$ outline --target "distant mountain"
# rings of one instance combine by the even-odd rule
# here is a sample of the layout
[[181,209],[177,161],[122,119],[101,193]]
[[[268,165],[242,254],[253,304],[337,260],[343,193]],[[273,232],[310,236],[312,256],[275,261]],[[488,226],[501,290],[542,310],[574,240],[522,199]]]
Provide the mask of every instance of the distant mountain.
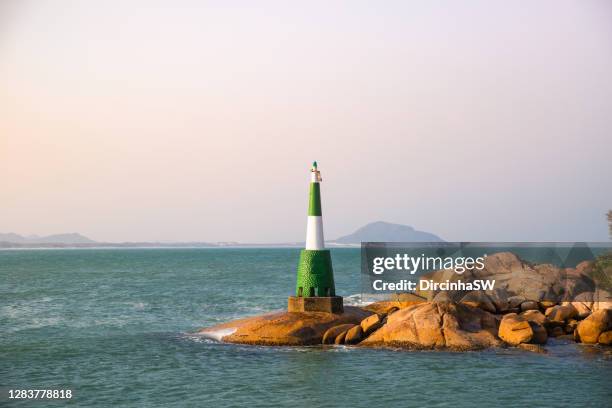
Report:
[[25,242],[26,240],[23,236],[13,233],[0,233],[0,242],[9,242],[18,243]]
[[88,244],[94,243],[96,242],[78,233],[73,233],[57,234],[46,236],[42,236],[33,235],[25,237],[14,233],[0,233],[0,242],[4,242],[30,244],[42,244],[40,243],[48,244]]
[[334,242],[342,244],[358,244],[362,242],[445,242],[441,238],[431,233],[415,230],[413,227],[409,226],[378,221],[366,225],[360,228],[351,234],[339,238]]

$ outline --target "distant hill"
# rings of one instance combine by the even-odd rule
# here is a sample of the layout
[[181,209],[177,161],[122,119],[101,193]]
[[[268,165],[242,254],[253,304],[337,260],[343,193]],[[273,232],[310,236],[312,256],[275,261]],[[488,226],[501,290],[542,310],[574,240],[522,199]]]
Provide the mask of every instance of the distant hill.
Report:
[[362,242],[445,242],[441,238],[431,233],[415,230],[413,227],[409,226],[378,221],[366,225],[360,228],[351,234],[339,238],[334,242],[342,244],[358,244]]
[[24,244],[91,244],[97,242],[77,233],[56,234],[47,236],[40,236],[34,235],[25,237],[14,233],[0,233],[0,242],[4,242]]

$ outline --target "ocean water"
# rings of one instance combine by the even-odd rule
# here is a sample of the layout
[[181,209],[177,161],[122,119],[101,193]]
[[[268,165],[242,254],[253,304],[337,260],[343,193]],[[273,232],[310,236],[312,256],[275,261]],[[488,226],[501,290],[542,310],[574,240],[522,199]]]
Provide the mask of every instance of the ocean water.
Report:
[[[359,349],[347,347],[272,348],[223,344],[191,335],[201,327],[286,307],[286,297],[292,292],[299,249],[80,249],[76,250],[20,250],[0,251],[0,406],[45,406],[130,407],[185,406],[230,407],[311,406],[392,407],[429,406],[435,407],[508,406],[612,407],[612,361],[608,355],[592,348],[561,341],[554,342],[546,356],[512,349],[462,353]],[[345,297],[360,292],[359,249],[333,249],[333,255],[337,292]],[[42,389],[72,389],[73,399],[61,401],[21,401],[8,399],[8,389]]]

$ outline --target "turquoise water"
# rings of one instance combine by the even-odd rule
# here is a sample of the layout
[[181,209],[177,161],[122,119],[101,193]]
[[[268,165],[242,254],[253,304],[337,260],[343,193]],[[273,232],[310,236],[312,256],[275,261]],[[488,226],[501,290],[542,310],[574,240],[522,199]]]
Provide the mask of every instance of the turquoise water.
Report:
[[[220,344],[188,334],[200,328],[227,320],[284,308],[294,285],[298,249],[82,249],[76,250],[34,250],[0,251],[0,406],[51,406],[67,404],[77,406],[204,406],[211,407],[326,406],[379,407],[440,406],[457,407],[505,405],[516,406],[612,406],[612,361],[604,353],[558,340],[547,356],[512,350],[461,353],[419,352],[349,348],[270,348]],[[359,249],[336,249],[333,253],[337,292],[345,297],[359,292]],[[41,388],[72,389],[74,396],[69,402],[7,400],[8,389]]]

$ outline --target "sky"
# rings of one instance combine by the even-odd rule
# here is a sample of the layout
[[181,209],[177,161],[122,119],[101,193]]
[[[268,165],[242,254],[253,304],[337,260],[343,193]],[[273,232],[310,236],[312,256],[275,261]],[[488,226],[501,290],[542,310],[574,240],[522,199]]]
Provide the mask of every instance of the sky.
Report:
[[612,207],[612,1],[600,0],[510,2],[494,1],[307,1],[6,1],[0,2],[0,231],[41,235],[76,231],[98,241],[233,241],[266,243],[304,240],[310,163],[317,159],[323,177],[322,202],[326,238],[331,240],[377,220],[411,225],[453,241],[608,241],[605,212]]

